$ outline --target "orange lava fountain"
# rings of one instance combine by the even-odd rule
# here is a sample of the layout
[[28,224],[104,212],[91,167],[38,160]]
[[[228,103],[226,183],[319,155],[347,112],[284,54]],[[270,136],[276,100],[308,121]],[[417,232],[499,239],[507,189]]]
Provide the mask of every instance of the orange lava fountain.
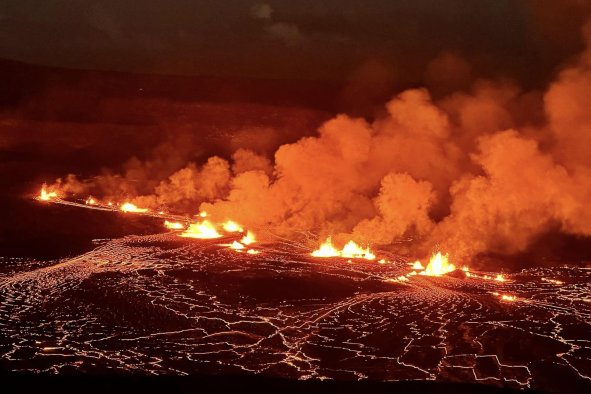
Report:
[[58,197],[57,192],[53,191],[51,191],[51,192],[47,190],[47,185],[43,184],[42,188],[38,197],[39,200],[46,201],[50,201],[50,200]]
[[207,220],[200,222],[191,224],[188,229],[179,236],[187,238],[206,239],[213,239],[222,237],[213,224]]
[[351,240],[344,246],[342,250],[336,249],[332,243],[331,237],[328,237],[326,241],[316,250],[310,254],[314,257],[321,257],[325,258],[330,257],[356,258],[360,258],[369,260],[373,260],[377,257],[372,253],[369,248],[364,249]]
[[125,202],[127,203],[122,204],[120,208],[121,211],[127,213],[145,213],[149,211],[148,209],[143,208],[139,208],[135,205],[129,202]]
[[436,253],[437,254],[433,254],[425,270],[421,271],[419,275],[432,276],[439,276],[455,271],[456,269],[455,265],[449,263],[448,254],[442,255],[441,251]]

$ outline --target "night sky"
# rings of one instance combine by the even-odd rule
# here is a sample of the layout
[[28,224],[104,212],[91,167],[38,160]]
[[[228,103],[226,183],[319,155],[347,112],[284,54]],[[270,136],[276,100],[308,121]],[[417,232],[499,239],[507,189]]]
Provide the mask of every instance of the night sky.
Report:
[[378,73],[388,80],[403,84],[420,83],[426,64],[444,51],[451,51],[469,60],[480,75],[495,74],[517,79],[527,86],[545,82],[549,75],[564,59],[580,50],[579,28],[589,6],[582,1],[448,0],[356,1],[346,0],[312,1],[230,1],[146,0],[139,2],[110,1],[6,0],[0,3],[0,57],[29,63],[73,68],[173,74],[277,78],[282,79],[345,80],[361,72]]

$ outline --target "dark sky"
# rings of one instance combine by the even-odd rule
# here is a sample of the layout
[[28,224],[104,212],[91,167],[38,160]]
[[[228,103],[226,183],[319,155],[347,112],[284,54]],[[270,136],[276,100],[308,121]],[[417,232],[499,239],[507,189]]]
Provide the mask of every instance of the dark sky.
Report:
[[264,1],[224,0],[61,1],[57,0],[3,0],[0,4],[0,57],[39,64],[76,68],[199,75],[222,75],[298,79],[345,79],[366,62],[380,62],[400,79],[415,80],[429,61],[446,49],[459,53],[485,72],[492,70],[519,79],[533,78],[548,72],[567,56],[579,50],[578,28],[585,16],[586,1],[574,0],[360,0],[296,1],[268,0]]

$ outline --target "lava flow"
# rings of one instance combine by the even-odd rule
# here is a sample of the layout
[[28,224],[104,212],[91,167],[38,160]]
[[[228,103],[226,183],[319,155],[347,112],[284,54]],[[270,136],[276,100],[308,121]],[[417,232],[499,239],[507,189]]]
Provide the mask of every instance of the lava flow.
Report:
[[314,257],[321,257],[325,258],[330,257],[357,258],[369,260],[373,260],[377,257],[372,253],[369,248],[363,248],[351,240],[340,250],[336,249],[332,243],[331,237],[328,237],[325,242],[321,244],[319,248],[310,254]]
[[122,204],[120,208],[121,211],[127,213],[131,212],[132,213],[145,213],[149,211],[148,209],[144,208],[139,208],[134,204],[127,202],[123,204]]
[[49,201],[53,199],[58,197],[58,196],[57,192],[53,191],[48,191],[47,186],[46,184],[43,184],[38,199],[42,201]]
[[222,236],[211,222],[205,219],[204,221],[196,223],[192,223],[180,236],[185,238],[206,239],[210,239],[221,238]]
[[[449,262],[448,254],[443,255],[440,251],[435,254],[433,254],[427,266],[423,271],[419,272],[420,275],[431,276],[439,276],[455,271],[456,269],[455,265],[450,263]],[[413,267],[417,267],[418,268],[423,266],[418,260]]]

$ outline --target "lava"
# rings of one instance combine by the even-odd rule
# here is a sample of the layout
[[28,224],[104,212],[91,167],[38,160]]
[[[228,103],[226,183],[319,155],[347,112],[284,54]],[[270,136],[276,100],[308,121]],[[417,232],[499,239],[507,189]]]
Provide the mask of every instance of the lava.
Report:
[[249,245],[255,242],[256,240],[255,236],[251,231],[247,231],[247,233],[240,241],[241,243],[245,245]]
[[237,241],[234,241],[231,245],[230,243],[230,248],[236,250],[242,250],[246,247],[243,244]]
[[125,202],[127,203],[122,204],[120,208],[121,211],[127,213],[145,213],[149,211],[148,209],[143,208],[139,208],[135,205],[129,202]]
[[204,220],[204,221],[196,223],[191,224],[180,236],[185,238],[208,239],[213,239],[223,237],[217,230],[215,226],[208,220]]
[[43,184],[38,199],[44,201],[49,201],[53,199],[58,197],[58,196],[57,192],[53,191],[48,191],[47,186],[46,184]]
[[326,241],[316,250],[310,254],[314,257],[335,257],[340,256],[340,252],[333,246],[332,242],[331,237],[328,237]]
[[88,205],[95,205],[97,204],[97,200],[91,196],[90,196],[85,200],[85,204]]
[[229,232],[242,232],[245,230],[240,225],[233,221],[229,220],[225,222],[222,227],[223,227],[224,231]]
[[371,252],[369,248],[363,248],[351,240],[340,251],[333,246],[331,237],[328,237],[324,243],[316,250],[310,254],[314,257],[332,257],[355,258],[359,258],[369,260],[373,260],[376,258],[375,254]]
[[456,269],[455,265],[449,263],[448,254],[443,255],[440,251],[435,254],[433,254],[427,266],[424,270],[420,272],[420,275],[431,276],[439,276],[455,271]]
[[185,229],[185,225],[179,222],[173,222],[166,220],[164,223],[165,228],[172,230],[180,230]]

